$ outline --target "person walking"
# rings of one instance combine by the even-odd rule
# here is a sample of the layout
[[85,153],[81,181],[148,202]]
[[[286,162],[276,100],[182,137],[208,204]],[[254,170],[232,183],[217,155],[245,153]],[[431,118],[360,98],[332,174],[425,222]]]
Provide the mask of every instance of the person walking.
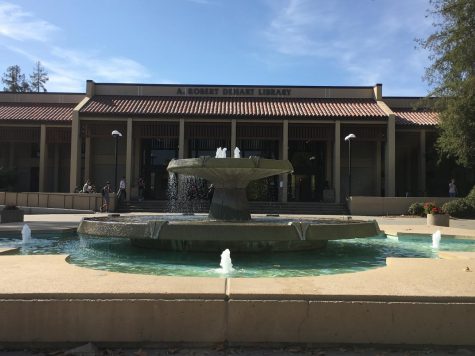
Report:
[[449,183],[449,197],[456,197],[457,193],[457,188],[455,184],[455,180],[453,177]]
[[107,213],[109,212],[110,198],[110,193],[112,193],[112,189],[110,187],[110,183],[111,182],[107,181],[105,186],[103,187],[101,191],[102,197],[102,203],[101,212],[105,212]]

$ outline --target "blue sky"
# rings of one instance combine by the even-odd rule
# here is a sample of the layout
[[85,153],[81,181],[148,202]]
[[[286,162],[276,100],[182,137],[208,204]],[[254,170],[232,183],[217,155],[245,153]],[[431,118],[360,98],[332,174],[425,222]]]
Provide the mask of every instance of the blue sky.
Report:
[[32,72],[35,61],[40,60],[49,74],[48,91],[84,92],[86,79],[103,82],[258,85],[310,85],[367,86],[382,82],[384,96],[421,96],[427,94],[428,86],[422,79],[425,67],[429,66],[428,53],[416,48],[415,38],[424,38],[433,32],[432,19],[426,18],[429,0],[146,0],[137,1],[107,0],[24,0],[8,1],[0,0],[0,72],[4,73],[8,66],[18,64],[26,75]]

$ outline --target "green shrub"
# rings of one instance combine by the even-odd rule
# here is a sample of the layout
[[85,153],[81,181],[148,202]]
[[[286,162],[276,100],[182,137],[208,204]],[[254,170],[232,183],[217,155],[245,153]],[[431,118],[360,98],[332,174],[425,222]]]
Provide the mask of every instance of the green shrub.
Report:
[[474,186],[469,193],[464,199],[470,205],[475,208],[475,186]]
[[459,218],[468,218],[475,217],[475,208],[469,202],[468,198],[464,198],[460,199],[456,199],[448,202],[443,205],[443,210],[451,216]]
[[408,209],[408,213],[409,215],[424,216],[424,205],[421,203],[414,203],[410,205]]

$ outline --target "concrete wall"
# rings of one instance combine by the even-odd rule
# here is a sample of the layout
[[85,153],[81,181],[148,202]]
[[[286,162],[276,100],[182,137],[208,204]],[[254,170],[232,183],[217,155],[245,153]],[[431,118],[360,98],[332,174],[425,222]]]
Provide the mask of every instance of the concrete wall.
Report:
[[[52,208],[65,209],[86,210],[99,211],[102,204],[102,196],[98,193],[91,194],[75,193],[47,193],[25,192],[0,192],[0,205],[15,205],[21,207],[37,207]],[[111,194],[111,202],[109,210],[113,211],[115,204],[115,198],[113,194]]]
[[443,197],[380,197],[358,196],[354,196],[348,201],[348,205],[351,215],[372,215],[376,216],[381,215],[406,215],[408,209],[411,204],[416,203],[433,202],[441,207],[447,201],[453,200],[453,198]]
[[455,303],[356,301],[256,300],[227,300],[223,299],[119,299],[115,300],[95,298],[81,299],[0,299],[0,343],[30,343],[80,342],[129,343],[160,342],[219,343],[227,341],[231,344],[254,343],[378,344],[461,345],[475,345],[473,331],[475,327],[475,303]]
[[222,300],[163,300],[159,299],[135,300],[99,300],[84,299],[44,300],[0,300],[0,341],[16,343],[91,342],[191,342],[214,343],[221,342],[225,339],[226,323],[226,303]]

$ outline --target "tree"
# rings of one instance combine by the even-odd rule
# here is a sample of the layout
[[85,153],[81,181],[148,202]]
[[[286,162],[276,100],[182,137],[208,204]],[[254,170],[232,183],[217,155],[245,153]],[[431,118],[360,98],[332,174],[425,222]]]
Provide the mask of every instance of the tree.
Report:
[[40,61],[36,61],[34,69],[33,72],[30,76],[30,82],[31,90],[35,92],[39,92],[41,91],[46,92],[47,90],[45,86],[45,83],[49,80],[48,73],[46,72],[44,67],[42,66]]
[[21,69],[17,64],[12,66],[8,67],[2,78],[2,82],[5,84],[4,91],[17,92],[29,92],[31,91],[29,83],[25,79],[25,75],[21,73]]
[[437,143],[437,148],[440,154],[448,158],[455,158],[456,162],[464,167],[475,168],[475,28],[475,0],[430,0],[433,8],[429,11],[435,18],[434,26],[436,30],[427,39],[419,41],[420,47],[429,50],[432,65],[426,69],[425,79],[433,88],[428,96],[437,98],[429,101],[434,103],[433,107],[439,112],[440,124],[440,133]]

